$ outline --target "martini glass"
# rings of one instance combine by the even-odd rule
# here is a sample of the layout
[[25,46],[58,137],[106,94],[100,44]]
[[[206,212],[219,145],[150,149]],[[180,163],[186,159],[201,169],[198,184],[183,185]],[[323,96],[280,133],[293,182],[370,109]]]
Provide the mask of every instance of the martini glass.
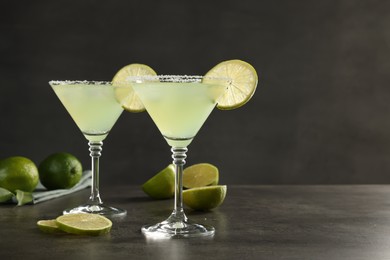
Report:
[[117,100],[115,94],[115,87],[110,82],[98,81],[50,81],[49,83],[60,100],[88,141],[90,154],[92,161],[92,177],[91,194],[87,203],[74,208],[64,210],[63,214],[78,213],[93,213],[108,216],[118,216],[125,215],[126,211],[122,209],[112,207],[104,204],[100,196],[99,189],[99,158],[101,155],[103,141],[107,136],[113,126],[123,111],[121,104]]
[[188,237],[209,236],[214,234],[215,230],[213,227],[190,222],[184,212],[182,198],[182,175],[186,157],[187,147],[192,141],[195,136],[216,105],[219,97],[225,92],[227,79],[206,78],[199,76],[142,76],[140,77],[129,77],[127,80],[143,103],[150,116],[171,148],[173,161],[176,173],[175,178],[175,191],[174,208],[172,214],[165,220],[159,223],[142,227],[142,232],[146,237],[155,238],[167,238]]

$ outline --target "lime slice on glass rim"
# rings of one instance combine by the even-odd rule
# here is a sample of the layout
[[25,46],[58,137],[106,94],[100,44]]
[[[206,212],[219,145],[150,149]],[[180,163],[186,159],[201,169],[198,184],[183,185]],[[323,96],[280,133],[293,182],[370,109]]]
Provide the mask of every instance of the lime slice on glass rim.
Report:
[[238,108],[242,106],[248,102],[252,97],[257,87],[258,82],[258,78],[257,73],[253,66],[246,62],[241,60],[229,60],[220,63],[207,72],[203,81],[203,82],[207,83],[208,80],[213,81],[213,78],[227,78],[231,80],[227,84],[227,88],[226,93],[221,96],[218,100],[217,107],[222,110],[230,110]]
[[184,169],[183,174],[183,187],[186,188],[193,188],[213,185],[217,185],[219,181],[219,172],[218,168],[211,164],[207,163],[199,163],[190,166]]
[[[120,69],[115,75],[112,81],[113,85],[119,87],[115,89],[115,94],[117,99],[121,104],[126,111],[136,113],[145,111],[145,107],[134,91],[130,85],[125,82],[128,77],[141,76],[156,76],[157,74],[153,69],[146,65],[142,64],[134,63],[135,64],[130,64]],[[126,87],[121,88],[123,85]]]
[[215,185],[213,186],[199,187],[186,190],[183,191],[183,200],[184,204],[191,208],[195,210],[199,210],[206,211],[214,208],[222,204],[226,196],[227,189],[227,185]]

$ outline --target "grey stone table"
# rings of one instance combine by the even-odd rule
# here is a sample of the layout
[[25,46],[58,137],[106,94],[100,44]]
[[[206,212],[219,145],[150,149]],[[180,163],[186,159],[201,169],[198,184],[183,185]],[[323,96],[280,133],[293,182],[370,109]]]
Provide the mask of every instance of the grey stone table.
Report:
[[328,259],[390,259],[390,186],[386,185],[297,186],[236,186],[230,185],[225,203],[221,207],[206,213],[187,210],[189,216],[192,220],[212,225],[217,229],[214,238],[202,239],[147,240],[140,232],[140,228],[143,224],[159,222],[170,214],[173,200],[156,201],[148,199],[137,186],[102,187],[104,202],[127,209],[128,215],[122,219],[114,220],[112,232],[108,235],[95,237],[68,235],[53,235],[41,233],[36,226],[37,220],[56,217],[63,209],[84,202],[88,196],[88,190],[36,205],[17,207],[10,205],[0,205],[0,259],[167,259]]

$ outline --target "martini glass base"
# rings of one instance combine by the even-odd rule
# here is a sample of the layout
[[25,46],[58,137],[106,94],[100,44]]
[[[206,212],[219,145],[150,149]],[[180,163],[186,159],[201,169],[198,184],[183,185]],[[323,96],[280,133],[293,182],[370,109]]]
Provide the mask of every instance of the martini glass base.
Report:
[[186,221],[169,221],[169,219],[154,225],[149,225],[143,226],[141,230],[144,235],[148,238],[162,239],[167,238],[197,237],[213,236],[215,232],[214,227],[210,226],[197,224]]
[[67,209],[63,211],[63,214],[85,213],[99,214],[105,216],[125,216],[127,213],[127,211],[122,209],[112,207],[102,204],[85,204],[71,209]]

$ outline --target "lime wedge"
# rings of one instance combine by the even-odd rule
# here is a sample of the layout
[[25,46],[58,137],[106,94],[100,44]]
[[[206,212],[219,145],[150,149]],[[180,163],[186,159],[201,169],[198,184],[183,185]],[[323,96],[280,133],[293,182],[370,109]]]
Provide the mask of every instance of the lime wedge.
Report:
[[200,164],[195,164],[188,167],[184,169],[183,174],[183,187],[186,188],[191,188],[207,186],[212,185],[217,185],[219,180],[219,173],[218,168],[211,164],[207,163],[198,163]]
[[6,189],[0,187],[0,202],[6,202],[10,200],[11,200],[14,195],[13,193]]
[[81,235],[98,235],[105,234],[110,232],[112,226],[112,222],[107,218],[103,216],[97,214],[81,213],[77,213],[75,214],[69,214],[60,216],[56,218],[56,222],[59,228],[60,229],[68,233],[76,234]]
[[222,110],[229,110],[234,109],[240,107],[249,101],[255,92],[257,85],[258,81],[258,77],[255,69],[248,63],[244,61],[238,60],[228,60],[218,64],[207,73],[203,82],[207,83],[208,80],[213,80],[213,78],[227,78],[231,80],[227,84],[227,88],[226,93],[219,98],[218,101],[217,107]]
[[131,86],[126,83],[126,79],[131,76],[157,76],[156,72],[148,66],[143,64],[138,64],[134,63],[136,64],[131,64],[124,67],[119,70],[114,77],[112,81],[113,85],[118,87],[115,91],[116,98],[122,105],[125,110],[134,113],[141,112],[145,111],[145,107],[141,101],[135,93]]
[[39,220],[37,223],[38,226],[40,230],[46,233],[57,233],[62,232],[59,228],[55,219],[50,219],[52,220]]
[[151,178],[142,185],[142,189],[146,194],[155,199],[163,199],[172,198],[174,194],[175,188],[175,169],[173,164],[171,164]]
[[25,204],[29,203],[33,201],[33,197],[32,192],[27,192],[19,190],[16,190],[16,194],[17,206],[21,206]]
[[183,202],[189,207],[195,210],[202,210],[204,211],[212,209],[222,204],[226,196],[227,189],[227,185],[214,185],[216,186],[211,186],[194,188],[183,191]]

